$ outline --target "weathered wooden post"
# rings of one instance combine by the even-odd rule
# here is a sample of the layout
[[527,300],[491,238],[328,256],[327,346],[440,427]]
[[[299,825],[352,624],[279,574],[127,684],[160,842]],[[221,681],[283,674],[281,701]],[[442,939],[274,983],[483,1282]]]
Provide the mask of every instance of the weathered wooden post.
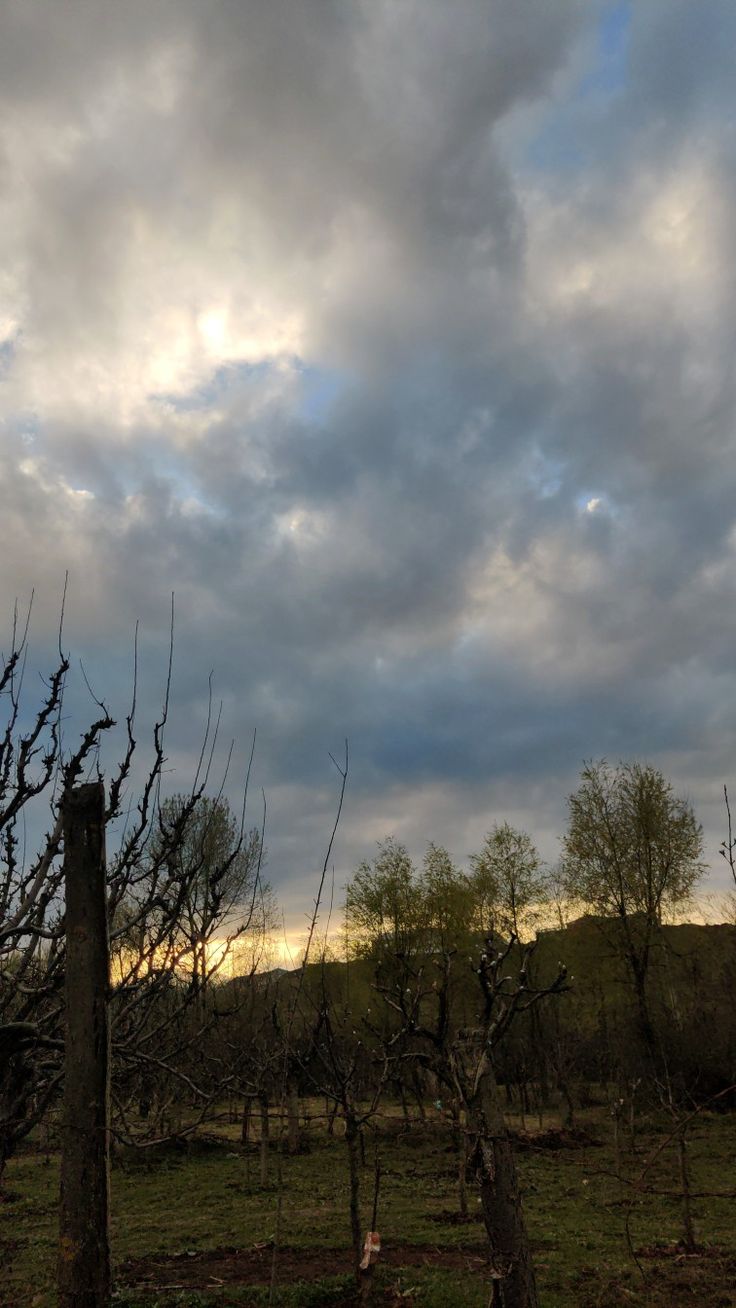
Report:
[[108,1013],[109,951],[106,906],[104,787],[101,781],[73,788],[63,804],[66,958],[65,999],[65,1071],[62,1136],[58,1294],[59,1308],[108,1308],[111,1289],[109,1238],[109,1037]]

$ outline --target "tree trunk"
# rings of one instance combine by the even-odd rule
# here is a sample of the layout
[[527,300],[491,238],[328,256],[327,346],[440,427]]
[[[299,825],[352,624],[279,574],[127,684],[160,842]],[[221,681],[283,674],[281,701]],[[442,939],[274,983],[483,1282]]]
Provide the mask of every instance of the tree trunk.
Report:
[[622,1154],[621,1149],[620,1126],[621,1112],[623,1108],[623,1099],[619,1097],[614,1096],[610,1109],[610,1113],[613,1121],[613,1135],[615,1166],[616,1175],[623,1190],[622,1171]]
[[629,1137],[629,1150],[634,1156],[637,1152],[636,1129],[636,1096],[639,1085],[639,1080],[632,1080],[630,1084],[629,1111],[628,1125]]
[[421,1080],[415,1064],[411,1071],[412,1090],[419,1112],[420,1121],[426,1122],[426,1112],[424,1102],[424,1095]]
[[695,1253],[697,1246],[694,1223],[692,1213],[690,1179],[684,1128],[679,1133],[677,1139],[678,1158],[682,1190],[683,1245],[687,1253]]
[[575,1107],[569,1084],[565,1078],[558,1077],[558,1084],[560,1092],[566,1105],[562,1123],[564,1128],[570,1130],[574,1128]]
[[455,1146],[457,1158],[458,1198],[459,1214],[463,1220],[467,1220],[468,1216],[467,1187],[467,1144],[462,1119],[462,1110],[458,1105],[453,1105],[452,1113],[453,1119],[453,1141]]
[[479,1186],[482,1211],[489,1244],[491,1272],[494,1281],[492,1301],[494,1308],[538,1308],[536,1286],[511,1143],[506,1127],[491,1059],[479,1033],[472,1033],[456,1041],[453,1052],[458,1086],[464,1101],[471,1146],[470,1156]]
[[350,1205],[350,1221],[354,1255],[354,1268],[356,1279],[360,1282],[360,1265],[362,1253],[362,1237],[360,1213],[360,1170],[359,1127],[352,1114],[348,1113],[345,1119],[345,1136],[348,1154]]
[[646,990],[646,972],[640,963],[630,960],[637,1003],[640,1032],[648,1054],[653,1062],[656,1057],[656,1039],[650,1013]]
[[530,1011],[533,1041],[539,1068],[539,1077],[538,1081],[540,1104],[539,1108],[540,1118],[540,1130],[542,1123],[541,1119],[545,1107],[549,1102],[549,1066],[548,1049],[546,1041],[546,1027],[541,1023],[539,1006],[533,1005]]
[[109,953],[106,899],[104,788],[99,782],[76,787],[67,798],[63,808],[66,949],[65,972],[65,1077],[63,1106],[58,1276],[58,1301],[61,1308],[103,1308],[110,1303],[111,1286],[109,1240],[109,1156],[110,1144],[108,987],[109,983]]
[[519,1104],[520,1127],[522,1131],[526,1131],[526,1122],[525,1097],[523,1083],[519,1080],[517,1083],[517,1089]]
[[268,1183],[269,1139],[270,1129],[268,1096],[264,1093],[259,1097],[260,1113],[260,1181],[261,1187],[266,1187]]
[[409,1129],[411,1125],[411,1119],[407,1102],[405,1088],[402,1080],[399,1085],[400,1096],[403,1116],[406,1129]]
[[251,1113],[252,1109],[250,1096],[244,1096],[243,1109],[241,1123],[241,1145],[246,1146],[249,1142]]
[[290,1079],[287,1088],[288,1151],[290,1155],[298,1154],[300,1147],[299,1110],[298,1084],[294,1079]]

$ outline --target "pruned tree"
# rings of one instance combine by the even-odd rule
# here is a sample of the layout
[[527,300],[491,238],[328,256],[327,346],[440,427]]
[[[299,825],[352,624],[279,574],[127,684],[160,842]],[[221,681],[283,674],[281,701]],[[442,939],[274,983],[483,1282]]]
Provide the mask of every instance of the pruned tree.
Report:
[[[493,1280],[492,1303],[507,1308],[537,1308],[537,1297],[512,1149],[496,1086],[496,1050],[517,1018],[534,1009],[541,999],[566,989],[566,970],[561,966],[549,984],[536,984],[529,971],[534,944],[519,948],[514,930],[542,892],[539,860],[529,838],[507,826],[496,828],[487,841],[485,861],[474,873],[488,891],[494,929],[474,970],[481,991],[481,1004],[464,1026],[460,1023],[466,1004],[468,943],[478,925],[478,883],[460,873],[445,850],[430,844],[421,877],[417,875],[404,849],[391,843],[380,851],[401,857],[362,866],[347,891],[348,915],[361,922],[363,954],[374,961],[374,984],[384,1012],[366,1022],[378,1044],[395,1064],[429,1069],[450,1098],[458,1157],[458,1190],[461,1213],[467,1214],[466,1173],[469,1167],[477,1180],[488,1239]],[[386,930],[386,903],[401,906],[402,917],[394,910],[388,921],[400,921],[395,930]],[[391,872],[390,888],[402,891],[384,901],[379,894]],[[500,922],[508,933],[508,941],[498,948]],[[337,1045],[327,1043],[333,1062]],[[499,920],[499,903],[508,914]],[[328,1009],[325,1030],[330,1031]]]
[[[346,889],[346,920],[355,951],[373,964],[375,984],[384,996],[393,995],[395,1001],[384,1009],[382,1030],[374,1032],[384,1043],[395,1038],[399,1018],[403,1024],[406,1014],[402,996],[415,995],[425,985],[430,958],[445,959],[460,947],[469,949],[473,938],[473,896],[470,878],[456,866],[446,848],[430,842],[420,870],[414,865],[405,847],[390,838],[379,845],[379,851],[372,863],[362,863]],[[420,1116],[424,1117],[422,1077],[423,1066],[420,1060],[410,1059],[392,1064],[407,1118],[406,1089],[417,1099]]]
[[457,1163],[459,1213],[462,1218],[468,1218],[467,1189],[467,1152],[463,1118],[463,1102],[457,1091],[453,1059],[453,1049],[459,1026],[458,992],[460,968],[456,949],[448,944],[423,959],[407,963],[400,975],[385,966],[376,970],[375,987],[393,1021],[384,1022],[381,1029],[372,1023],[375,1036],[394,1045],[396,1062],[399,1068],[419,1068],[432,1075],[448,1104]]
[[[59,650],[58,659],[46,681],[46,692],[39,706],[29,711],[22,698],[28,649],[30,606],[22,630],[15,614],[11,647],[0,675],[0,699],[6,703],[5,721],[0,736],[0,1050],[0,1172],[19,1142],[41,1121],[59,1089],[63,1074],[62,992],[64,971],[63,876],[61,857],[63,849],[62,815],[64,800],[94,760],[102,735],[115,724],[104,705],[71,751],[62,752],[61,712],[70,660]],[[23,833],[27,821],[33,830],[32,811],[46,800],[51,813],[37,851],[28,858]],[[119,768],[115,793],[119,797],[126,759]]]
[[431,1070],[454,1098],[454,1133],[458,1151],[458,1189],[461,1214],[467,1215],[466,1173],[469,1169],[477,1182],[488,1239],[493,1282],[492,1304],[505,1308],[537,1308],[536,1290],[512,1148],[498,1092],[495,1067],[497,1051],[515,1021],[547,997],[567,989],[566,970],[562,965],[548,984],[535,984],[529,971],[535,944],[520,949],[514,935],[500,950],[491,936],[474,969],[481,991],[481,1003],[471,1024],[460,1028],[453,996],[462,962],[456,951],[449,949],[415,966],[408,985],[376,983],[378,992],[398,1018],[395,1045],[396,1057],[415,1060]]
[[505,1124],[494,1068],[494,1052],[515,1020],[547,996],[560,993],[567,986],[566,968],[560,963],[556,976],[546,985],[536,986],[531,982],[529,968],[535,944],[527,945],[515,961],[516,939],[512,936],[508,944],[499,951],[490,938],[476,970],[484,999],[477,1027],[459,1033],[453,1048],[453,1076],[466,1113],[470,1166],[476,1177],[489,1245],[492,1282],[491,1304],[498,1308],[537,1308],[538,1298],[511,1140]]
[[355,1274],[359,1280],[362,1248],[361,1175],[362,1134],[365,1127],[374,1117],[391,1074],[392,1058],[400,1047],[400,1032],[387,1040],[377,1043],[370,1039],[371,1024],[355,1019],[348,1005],[336,1003],[329,995],[322,966],[312,1036],[304,1067],[315,1092],[332,1102],[343,1120],[349,1179],[349,1210]]
[[[218,1018],[216,1002],[205,1014],[193,1012],[192,989],[181,977],[189,945],[180,932],[186,908],[201,896],[202,865],[181,855],[193,825],[205,830],[213,810],[205,795],[218,731],[209,718],[192,789],[169,811],[159,803],[165,761],[164,734],[168,717],[171,651],[162,713],[153,728],[153,754],[136,802],[127,795],[137,748],[135,733],[136,674],[121,756],[108,775],[105,824],[109,833],[118,818],[122,828],[107,860],[106,897],[112,960],[111,988],[114,1130],[120,1140],[154,1139],[173,1127],[164,1110],[183,1095],[197,1109],[186,1129],[211,1112],[218,1095],[217,1064],[201,1057],[201,1032]],[[34,712],[22,700],[28,629],[15,623],[13,641],[0,678],[0,694],[6,705],[5,723],[0,736],[0,1157],[0,1170],[19,1142],[41,1121],[58,1097],[64,1075],[63,996],[65,961],[62,812],[74,786],[96,771],[100,742],[116,723],[103,701],[96,700],[97,712],[76,745],[69,748],[62,737],[62,706],[71,660],[61,652],[47,680],[44,699]],[[237,839],[210,874],[206,918],[210,933],[222,916],[225,894],[214,909],[220,886],[247,846],[249,874],[253,879],[254,844],[240,823]],[[21,831],[40,829],[44,807],[49,818],[35,854],[28,855]],[[158,1110],[133,1119],[130,1107],[142,1104],[151,1085]],[[207,958],[207,976],[219,965],[217,956]],[[233,931],[248,929],[247,917]]]

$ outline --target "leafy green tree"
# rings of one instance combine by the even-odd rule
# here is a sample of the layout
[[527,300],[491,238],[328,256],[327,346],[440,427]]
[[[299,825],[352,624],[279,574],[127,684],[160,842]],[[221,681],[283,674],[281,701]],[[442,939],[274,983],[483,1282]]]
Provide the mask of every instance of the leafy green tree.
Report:
[[586,763],[578,790],[568,798],[569,826],[563,842],[565,883],[569,893],[602,918],[617,949],[629,969],[637,1001],[641,1034],[650,1053],[655,1053],[655,1037],[646,990],[653,948],[664,914],[686,905],[703,870],[702,858],[703,844],[702,830],[687,799],[675,795],[672,786],[658,769],[635,762],[612,767],[605,761]]
[[395,957],[411,954],[417,947],[417,931],[420,920],[416,880],[416,869],[405,846],[390,836],[378,844],[378,851],[373,860],[362,862],[347,887],[346,902],[346,922],[352,949],[356,954],[378,956],[385,954]]
[[495,824],[487,836],[482,851],[470,858],[473,871],[471,885],[476,907],[476,926],[483,934],[492,929],[501,934],[522,938],[539,920],[540,908],[546,897],[546,885],[542,862],[529,835],[506,822]]
[[420,930],[428,948],[442,952],[456,948],[468,939],[471,930],[473,903],[470,879],[456,867],[447,850],[431,842],[424,857],[423,869],[417,885],[418,899],[417,911],[420,922]]

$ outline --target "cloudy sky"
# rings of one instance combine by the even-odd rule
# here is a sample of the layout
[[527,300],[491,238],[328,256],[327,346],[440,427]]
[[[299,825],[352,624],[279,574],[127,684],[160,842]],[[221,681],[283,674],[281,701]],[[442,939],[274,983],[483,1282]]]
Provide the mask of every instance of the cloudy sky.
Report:
[[[222,741],[238,740],[229,788],[236,792],[254,726],[259,730],[254,779],[268,791],[269,873],[293,930],[302,922],[326,845],[339,782],[328,756],[350,738],[351,766],[345,812],[334,855],[338,885],[387,832],[406,840],[417,857],[432,838],[464,860],[496,818],[527,826],[551,860],[565,822],[565,801],[585,757],[647,758],[690,795],[706,827],[712,886],[726,886],[716,851],[724,832],[720,787],[736,777],[734,346],[736,7],[731,1],[454,0],[0,0],[0,511],[3,525],[2,612],[36,588],[32,659],[40,669],[53,638],[65,568],[70,574],[65,640],[116,714],[125,714],[134,626],[140,621],[141,734],[162,695],[171,591],[178,611],[168,785],[186,787],[206,712],[208,672],[223,703]],[[81,688],[71,696],[81,725],[90,708]]]

